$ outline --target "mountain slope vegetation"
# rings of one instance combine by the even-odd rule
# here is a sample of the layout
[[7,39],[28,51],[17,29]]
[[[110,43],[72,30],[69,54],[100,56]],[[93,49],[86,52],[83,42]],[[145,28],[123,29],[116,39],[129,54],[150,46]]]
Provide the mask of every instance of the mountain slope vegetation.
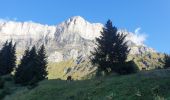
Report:
[[107,77],[96,78],[87,80],[83,80],[79,81],[78,80],[70,81],[58,80],[60,79],[45,80],[39,83],[38,87],[31,89],[31,90],[27,88],[23,87],[15,87],[15,90],[11,95],[7,95],[4,100],[166,100],[170,99],[170,70],[168,69],[162,69],[160,70],[144,71],[136,74],[123,76],[119,76],[111,75]]

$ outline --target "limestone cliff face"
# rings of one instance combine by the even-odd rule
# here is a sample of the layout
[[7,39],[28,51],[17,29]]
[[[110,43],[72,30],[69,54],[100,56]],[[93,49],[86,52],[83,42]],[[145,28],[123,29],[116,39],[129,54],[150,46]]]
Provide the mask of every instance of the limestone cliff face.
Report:
[[[1,45],[7,40],[12,40],[17,43],[17,49],[18,51],[22,51],[27,47],[29,47],[33,45],[37,45],[37,47],[42,44],[46,45],[47,52],[49,61],[57,62],[70,59],[85,58],[89,56],[90,55],[90,51],[93,50],[94,46],[95,38],[100,36],[100,32],[101,32],[104,25],[103,25],[99,23],[91,23],[79,16],[75,16],[75,17],[70,18],[67,20],[58,25],[48,26],[49,25],[44,25],[32,22],[26,22],[20,23],[22,22],[8,21],[0,21],[0,45]],[[143,44],[143,41],[139,41],[134,33],[129,32],[120,30],[123,34],[128,34],[127,39],[125,40],[129,41],[128,44],[130,46],[131,50],[131,54],[141,54],[147,52],[156,52],[151,48],[150,48]]]

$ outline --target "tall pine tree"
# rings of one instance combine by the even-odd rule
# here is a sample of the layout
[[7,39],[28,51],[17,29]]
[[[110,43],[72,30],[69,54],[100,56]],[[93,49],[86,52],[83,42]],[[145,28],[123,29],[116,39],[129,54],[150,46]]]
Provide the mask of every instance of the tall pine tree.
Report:
[[8,73],[12,72],[16,65],[16,58],[17,60],[16,55],[16,42],[14,45],[12,41],[10,41],[8,46],[9,52],[8,51],[9,55],[9,60],[8,64],[9,68],[7,68],[7,73]]
[[0,51],[0,75],[4,75],[9,74],[12,72],[16,65],[16,44],[12,44],[14,43],[11,41],[10,42],[6,41],[6,43],[5,43]]
[[16,83],[23,83],[23,84],[27,82],[27,79],[24,77],[26,77],[25,74],[26,76],[25,71],[27,70],[27,66],[29,62],[31,59],[30,60],[29,48],[27,48],[24,53],[23,57],[21,58],[20,63],[16,69],[15,72],[14,78]]
[[108,20],[106,24],[101,33],[101,36],[98,38],[96,38],[96,44],[97,46],[92,53],[93,56],[91,60],[92,64],[97,65],[98,67],[98,72],[103,71],[108,74],[109,70],[116,71],[118,66],[115,66],[115,64],[117,65],[119,63],[125,63],[129,52],[130,50],[128,48],[126,40],[125,42],[126,35],[125,35],[122,33],[118,33],[118,29],[116,27],[112,26],[112,24],[111,20]]
[[46,78],[47,74],[48,74],[46,69],[47,67],[47,59],[46,54],[45,47],[43,44],[38,51],[38,62],[39,66],[38,64],[39,69],[38,73],[39,71],[39,80],[42,80]]
[[6,68],[6,63],[5,59],[7,59],[7,55],[6,57],[7,51],[8,41],[6,41],[3,45],[2,49],[0,51],[0,75],[5,75],[6,74],[6,70],[7,66]]

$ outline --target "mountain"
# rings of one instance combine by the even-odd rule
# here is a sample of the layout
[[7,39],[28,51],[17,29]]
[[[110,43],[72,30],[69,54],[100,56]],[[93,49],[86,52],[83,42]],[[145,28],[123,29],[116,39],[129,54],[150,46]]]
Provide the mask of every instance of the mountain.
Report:
[[[50,25],[43,25],[38,23],[30,22],[23,22],[9,21],[1,20],[0,23],[0,47],[7,40],[12,40],[17,43],[17,56],[19,60],[22,55],[24,50],[28,47],[35,45],[38,47],[42,44],[45,44],[47,50],[48,60],[50,63],[54,63],[58,62],[65,61],[65,62],[73,60],[71,65],[66,66],[63,68],[64,72],[68,72],[66,71],[69,70],[68,66],[73,68],[70,69],[75,69],[71,72],[74,73],[76,69],[76,68],[80,70],[81,68],[83,71],[84,66],[90,66],[89,63],[88,59],[90,55],[90,51],[92,51],[95,46],[95,38],[100,36],[100,32],[101,32],[104,25],[103,25],[99,23],[91,23],[79,16],[74,16],[76,17],[72,17],[65,21],[60,24],[56,25],[48,26]],[[131,49],[130,55],[134,55],[129,57],[129,59],[134,59],[137,57],[139,58],[144,56],[150,54],[154,54],[158,55],[155,50],[145,45],[143,40],[135,33],[129,32],[125,30],[119,29],[119,33],[127,34],[127,38],[128,44]],[[145,67],[146,67],[147,64],[143,63],[143,64],[139,64]],[[88,70],[92,67],[88,68],[85,67],[86,71],[90,71]],[[158,59],[159,58],[154,59],[157,63]]]
[[[89,51],[93,49],[94,41],[96,37],[100,36],[100,32],[102,31],[103,25],[99,23],[91,23],[79,16],[75,16],[75,17],[70,18],[66,21],[65,21],[58,25],[53,26],[43,25],[36,23],[30,22],[26,22],[20,23],[22,22],[8,21],[0,21],[0,44],[1,44],[7,40],[12,40],[17,43],[17,48],[18,50],[22,50],[33,45],[41,45],[43,42],[46,46],[49,54],[49,60],[52,61],[60,61],[67,60],[72,58],[76,58],[80,56],[84,57],[88,55]],[[135,34],[130,32],[124,31],[120,31],[126,34],[128,34],[127,40],[129,40],[129,45],[132,49],[131,53],[136,54],[142,53],[145,52],[155,52],[153,49],[146,46],[142,43],[138,43],[137,39],[133,39],[135,38]]]

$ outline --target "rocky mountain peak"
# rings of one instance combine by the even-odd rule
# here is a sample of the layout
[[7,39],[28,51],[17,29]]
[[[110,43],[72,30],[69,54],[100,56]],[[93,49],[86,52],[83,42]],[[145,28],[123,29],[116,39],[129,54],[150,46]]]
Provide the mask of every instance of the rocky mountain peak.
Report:
[[[103,26],[102,24],[96,23],[91,23],[87,21],[83,18],[79,16],[74,16],[76,17],[72,17],[68,19],[69,20],[63,22],[57,26],[57,30],[56,33],[58,37],[67,37],[64,39],[69,38],[73,36],[74,40],[77,40],[79,38],[90,40],[92,40],[99,36],[100,34],[101,29],[102,31]],[[63,40],[62,38],[60,41]]]
[[75,16],[70,18],[65,22],[69,23],[78,24],[82,23],[86,23],[87,22],[83,17],[79,16]]

